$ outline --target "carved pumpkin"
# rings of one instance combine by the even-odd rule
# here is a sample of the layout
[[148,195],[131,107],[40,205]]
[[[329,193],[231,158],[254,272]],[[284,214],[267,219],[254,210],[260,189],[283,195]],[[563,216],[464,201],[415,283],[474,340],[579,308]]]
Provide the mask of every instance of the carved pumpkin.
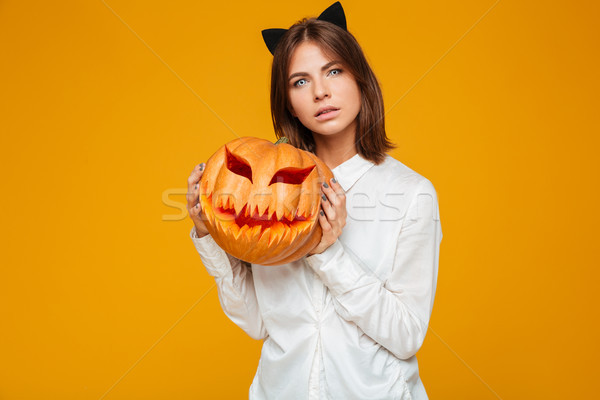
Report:
[[200,184],[200,201],[208,231],[220,247],[235,257],[248,262],[263,265],[278,265],[294,261],[304,256],[320,242],[322,232],[318,220],[321,198],[320,185],[334,176],[329,168],[312,153],[298,149],[286,143],[274,144],[264,139],[245,137],[226,143],[208,160]]

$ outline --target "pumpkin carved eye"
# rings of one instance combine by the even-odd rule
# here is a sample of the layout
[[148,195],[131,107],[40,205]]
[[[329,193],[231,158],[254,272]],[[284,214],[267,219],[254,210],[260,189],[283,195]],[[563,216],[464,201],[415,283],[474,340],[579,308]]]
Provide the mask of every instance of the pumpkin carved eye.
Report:
[[244,177],[248,179],[252,182],[252,170],[250,166],[247,162],[240,158],[236,156],[228,150],[227,146],[225,146],[226,154],[226,164],[228,169],[232,172],[236,174]]
[[271,180],[269,184],[270,185],[274,183],[299,184],[303,183],[315,166],[314,165],[306,168],[296,168],[290,167],[281,169],[275,173]]

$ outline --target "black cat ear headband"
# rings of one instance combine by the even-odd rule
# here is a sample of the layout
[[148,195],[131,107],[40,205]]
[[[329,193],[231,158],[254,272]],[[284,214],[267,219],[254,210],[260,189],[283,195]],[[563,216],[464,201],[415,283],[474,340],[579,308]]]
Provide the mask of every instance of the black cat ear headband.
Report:
[[[347,30],[344,11],[340,2],[338,1],[330,6],[319,15],[318,20],[329,22],[334,24],[345,30]],[[266,45],[271,53],[274,54],[277,45],[281,38],[287,31],[287,29],[274,28],[272,29],[268,29],[262,30],[262,35]]]

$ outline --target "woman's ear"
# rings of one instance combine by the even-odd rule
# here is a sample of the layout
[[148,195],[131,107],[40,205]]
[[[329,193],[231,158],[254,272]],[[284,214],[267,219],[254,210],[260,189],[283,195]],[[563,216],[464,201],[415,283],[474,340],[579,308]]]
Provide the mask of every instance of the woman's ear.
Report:
[[295,112],[291,106],[289,104],[288,107],[287,106],[289,112],[291,113],[293,117],[297,117],[296,113]]

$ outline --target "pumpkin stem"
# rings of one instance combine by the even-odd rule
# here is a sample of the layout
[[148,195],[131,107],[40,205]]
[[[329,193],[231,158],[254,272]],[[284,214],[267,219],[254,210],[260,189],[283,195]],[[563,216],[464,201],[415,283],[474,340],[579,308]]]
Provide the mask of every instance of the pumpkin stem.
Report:
[[281,143],[289,143],[288,137],[284,136],[280,138],[275,142],[275,145],[277,145]]

